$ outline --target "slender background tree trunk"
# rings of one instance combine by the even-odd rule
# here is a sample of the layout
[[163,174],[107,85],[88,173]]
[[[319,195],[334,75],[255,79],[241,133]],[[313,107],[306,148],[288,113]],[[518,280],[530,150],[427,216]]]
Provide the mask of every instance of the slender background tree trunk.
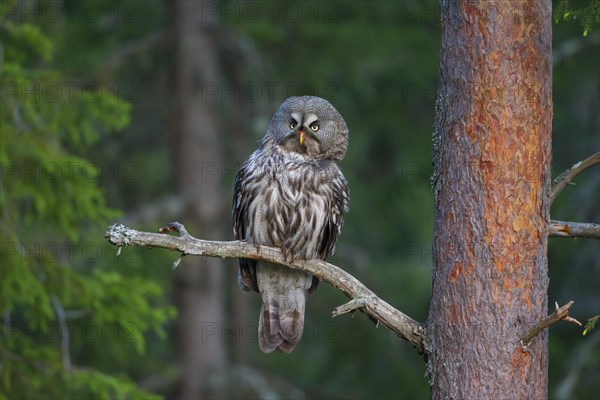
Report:
[[[184,220],[191,222],[192,229],[202,236],[217,239],[225,236],[221,226],[227,219],[223,213],[224,205],[231,202],[223,198],[222,189],[220,129],[218,113],[211,100],[217,96],[208,96],[203,92],[204,88],[218,86],[218,56],[214,37],[210,33],[215,21],[209,20],[213,15],[206,12],[204,1],[176,1],[171,3],[175,63],[173,97],[177,102],[173,107],[173,146],[175,179],[177,192],[187,203]],[[226,357],[225,345],[223,340],[224,326],[223,269],[218,259],[193,257],[184,261],[178,271],[176,291],[179,314],[177,323],[178,341],[178,356],[181,375],[179,397],[185,399],[217,396],[220,392],[217,386],[208,384],[212,376],[222,376]]]
[[442,29],[441,63],[434,146],[434,186],[436,197],[433,286],[432,300],[427,329],[433,399],[541,399],[547,397],[547,373],[548,363],[547,330],[538,335],[527,349],[520,347],[519,338],[533,325],[547,315],[548,270],[547,265],[547,224],[549,217],[549,198],[552,118],[551,1],[533,2],[510,1],[486,2],[441,0]]

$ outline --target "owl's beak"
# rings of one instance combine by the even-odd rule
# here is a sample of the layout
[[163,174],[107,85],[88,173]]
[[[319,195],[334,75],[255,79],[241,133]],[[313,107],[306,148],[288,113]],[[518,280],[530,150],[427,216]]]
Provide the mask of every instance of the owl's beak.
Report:
[[299,133],[300,137],[299,135],[299,141],[300,145],[303,145],[305,138],[305,134],[303,130],[300,130]]

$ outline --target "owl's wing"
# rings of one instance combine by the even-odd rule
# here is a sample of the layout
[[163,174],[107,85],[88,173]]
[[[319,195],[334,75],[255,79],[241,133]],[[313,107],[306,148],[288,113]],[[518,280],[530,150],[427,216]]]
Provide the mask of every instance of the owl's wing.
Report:
[[[318,257],[324,260],[335,252],[337,240],[344,222],[344,217],[349,209],[349,189],[346,180],[337,165],[333,164],[333,174],[334,178],[331,183],[328,193],[329,199],[329,207],[326,211],[326,220],[323,226],[320,236],[320,243],[318,249]],[[313,281],[308,293],[314,292],[318,285],[319,279],[313,276]]]
[[[248,167],[248,163],[245,163],[236,176],[234,183],[233,213],[233,226],[234,236],[236,240],[246,240],[246,225],[249,203],[251,199],[247,192],[247,184],[250,177],[250,171]],[[245,291],[249,291],[253,290],[258,292],[256,277],[256,261],[248,259],[243,259],[239,258],[239,264],[238,285]]]
[[349,190],[347,182],[337,165],[333,164],[332,167],[334,179],[332,179],[329,194],[329,208],[326,213],[326,220],[321,235],[321,241],[318,250],[319,259],[325,259],[333,254],[335,250],[337,239],[341,231],[343,224],[345,215],[349,209]]

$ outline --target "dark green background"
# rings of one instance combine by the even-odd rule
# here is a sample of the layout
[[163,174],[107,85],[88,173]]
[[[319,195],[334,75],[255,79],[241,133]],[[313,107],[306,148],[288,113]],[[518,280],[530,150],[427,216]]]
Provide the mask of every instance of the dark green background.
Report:
[[[126,249],[119,259],[103,239],[105,227],[117,220],[129,221],[135,228],[153,230],[166,222],[180,218],[180,213],[165,211],[148,220],[139,218],[139,209],[174,195],[169,137],[172,114],[172,47],[168,38],[172,21],[163,1],[111,1],[29,2],[34,12],[15,12],[3,2],[2,161],[2,294],[3,330],[0,393],[5,398],[38,397],[146,397],[134,385],[168,397],[173,394],[176,371],[172,282],[174,253],[140,248]],[[421,322],[426,320],[430,288],[433,199],[429,184],[434,107],[439,61],[439,6],[433,1],[276,2],[228,2],[218,5],[217,24],[211,27],[219,54],[218,80],[209,83],[220,114],[224,155],[219,171],[228,210],[235,170],[256,147],[273,112],[287,95],[312,94],[328,98],[343,114],[351,131],[347,157],[340,163],[351,189],[351,206],[333,262],[345,268],[390,303]],[[376,328],[361,314],[331,320],[331,309],[347,299],[324,283],[308,300],[305,334],[294,353],[265,355],[259,351],[253,329],[241,330],[242,336],[226,339],[231,367],[220,383],[228,396],[264,397],[236,375],[242,367],[257,374],[280,398],[428,398],[428,384],[422,361],[415,351],[384,328]],[[555,62],[553,80],[554,117],[552,177],[600,148],[599,85],[600,55],[598,30],[584,37],[578,22],[562,21],[554,26],[554,51],[576,49]],[[600,311],[600,249],[594,240],[549,239],[550,304],[575,301],[572,315],[582,321]],[[600,329],[584,337],[576,326],[560,322],[550,329],[550,397],[595,398],[600,397]],[[551,210],[553,219],[600,222],[600,170],[596,168],[581,175],[559,197]],[[60,344],[47,328],[56,318],[49,299],[58,296],[73,321],[71,359],[78,368],[72,375],[63,372]],[[91,162],[99,176],[88,179],[23,174],[28,165],[64,164],[73,155],[76,162]],[[224,323],[234,323],[235,262],[227,262],[230,272],[226,287],[228,302]],[[54,257],[47,244],[77,242],[72,257]],[[103,99],[95,101],[68,99],[65,81],[89,98],[100,89]],[[252,318],[258,318],[259,296],[248,295]],[[90,325],[102,327],[102,338],[91,340]],[[57,100],[48,89],[56,81],[63,90]],[[98,258],[83,252],[86,244],[100,251]],[[38,81],[39,97],[24,92]],[[29,254],[13,254],[15,242],[19,249],[35,249]],[[196,226],[186,226],[193,235],[202,236]],[[51,6],[63,11],[56,19]],[[130,323],[137,328],[135,335],[127,330]]]

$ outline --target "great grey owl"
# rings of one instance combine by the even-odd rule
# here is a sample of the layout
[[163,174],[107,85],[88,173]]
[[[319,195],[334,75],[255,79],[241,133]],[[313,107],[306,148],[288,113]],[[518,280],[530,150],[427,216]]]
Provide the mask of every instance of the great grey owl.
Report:
[[[288,260],[324,259],[333,254],[349,202],[349,192],[346,180],[335,162],[344,158],[348,144],[348,127],[340,114],[326,99],[310,96],[287,98],[272,118],[260,146],[243,165],[234,180],[233,221],[235,238],[255,244],[281,248]],[[258,331],[259,345],[263,352],[269,353],[276,349],[290,353],[303,334],[306,295],[317,289],[318,279],[305,272],[278,265],[241,258],[238,282],[243,290],[261,292],[262,300]]]

